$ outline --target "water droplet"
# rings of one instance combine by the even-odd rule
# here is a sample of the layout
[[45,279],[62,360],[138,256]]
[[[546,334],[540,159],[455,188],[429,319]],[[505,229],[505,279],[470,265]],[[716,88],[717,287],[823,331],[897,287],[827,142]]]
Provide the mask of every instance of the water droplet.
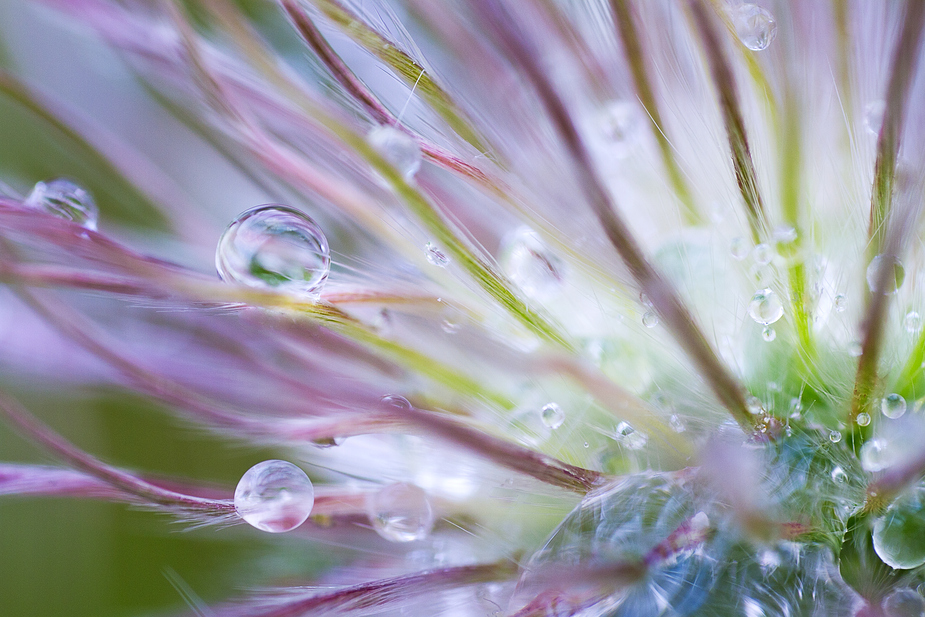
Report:
[[843,294],[837,294],[834,299],[834,305],[836,312],[844,312],[847,307],[847,297]]
[[776,37],[777,29],[777,24],[771,13],[765,9],[753,4],[743,4],[735,9],[733,16],[733,21],[737,35],[742,43],[749,49],[753,51],[760,51],[766,49]]
[[773,342],[776,338],[776,331],[772,326],[768,325],[763,328],[762,335],[763,339],[767,342]]
[[925,616],[925,599],[914,590],[909,588],[900,588],[894,590],[883,599],[883,606],[885,617],[921,617]]
[[922,329],[922,319],[918,312],[914,311],[910,311],[904,316],[903,323],[903,327],[908,333],[913,334]]
[[855,357],[860,357],[863,351],[861,343],[857,341],[854,341],[848,344],[848,352],[850,356]]
[[899,498],[889,506],[882,516],[873,525],[873,542],[876,553],[887,565],[897,569],[911,569],[925,564],[925,507],[922,489],[914,489]]
[[764,410],[761,401],[757,397],[753,396],[749,396],[746,400],[746,407],[749,412],[754,415],[760,414]]
[[659,318],[656,312],[651,311],[647,311],[642,318],[642,322],[644,326],[648,328],[652,328],[656,327],[659,323]]
[[888,441],[885,438],[877,437],[866,442],[861,449],[860,456],[862,467],[869,472],[874,472],[881,471],[891,466],[897,462],[900,453],[895,449],[891,449]]
[[23,203],[28,207],[41,210],[73,222],[87,229],[96,230],[99,212],[94,200],[88,191],[70,180],[59,178],[45,182],[38,182]]
[[439,250],[437,246],[429,242],[424,247],[428,262],[435,266],[443,268],[449,264],[449,257]]
[[669,425],[672,430],[677,433],[685,432],[686,427],[682,420],[677,414],[672,414],[669,419]]
[[629,145],[637,136],[641,127],[641,118],[636,105],[628,101],[614,100],[604,105],[598,116],[598,126],[601,136],[612,145],[621,147]]
[[798,414],[803,410],[803,406],[800,398],[796,397],[790,399],[789,404],[789,408],[791,412]]
[[907,404],[905,399],[900,395],[896,393],[892,393],[881,399],[881,411],[887,418],[896,419],[904,415],[907,409]]
[[544,406],[541,411],[541,417],[544,424],[551,429],[558,429],[563,423],[565,418],[565,414],[557,403],[551,402]]
[[634,450],[641,450],[647,443],[648,437],[643,433],[634,429],[632,426],[625,422],[620,422],[617,426],[615,430],[616,437],[619,442],[629,449]]
[[756,264],[763,265],[769,264],[773,260],[774,254],[774,250],[767,244],[763,243],[756,246],[753,251],[753,258]]
[[733,258],[741,261],[747,257],[749,250],[749,243],[745,238],[737,237],[730,242],[730,251]]
[[891,275],[888,275],[883,291],[884,294],[891,294],[896,292],[903,284],[905,275],[904,267],[901,261],[894,257],[890,257],[883,255],[877,255],[870,263],[866,272],[866,278],[871,292],[875,292],[877,284],[877,280],[880,269],[884,267],[892,269]]
[[289,462],[278,460],[268,460],[251,467],[242,477],[235,489],[234,498],[235,510],[247,523],[260,530],[272,533],[287,532],[301,525],[309,516],[314,504],[314,490],[310,480],[303,470]]
[[838,484],[846,484],[848,480],[848,476],[846,472],[839,466],[835,466],[831,473],[831,477],[834,482]]
[[561,292],[565,279],[566,265],[558,256],[554,254],[536,232],[526,227],[521,227],[506,236],[502,243],[500,262],[504,273],[530,298],[541,301],[552,299]]
[[264,289],[270,289],[301,295],[316,296],[328,275],[330,267],[330,253],[327,241],[320,227],[310,218],[297,210],[282,205],[263,205],[246,211],[240,215],[226,228],[219,241],[216,252],[216,268],[222,280]]
[[415,485],[404,483],[395,483],[385,487],[371,496],[367,505],[370,519],[377,533],[385,539],[395,542],[410,542],[426,538],[432,530],[435,520],[433,509],[424,490]]
[[415,139],[397,128],[386,126],[379,126],[372,129],[367,136],[367,142],[401,173],[406,180],[410,180],[420,169],[423,157],[419,146]]
[[775,228],[773,234],[774,240],[779,244],[789,244],[795,241],[798,236],[796,229],[794,227],[786,225],[782,225]]
[[880,130],[882,126],[886,105],[885,101],[881,100],[874,100],[866,104],[864,111],[864,125],[868,132],[875,136],[879,135]]
[[857,415],[856,421],[859,426],[867,426],[871,423],[871,418],[869,414],[863,412]]
[[583,444],[583,447],[586,449],[590,447],[590,446],[589,442],[585,441]]
[[767,325],[777,322],[782,316],[784,311],[783,306],[776,294],[770,289],[766,288],[756,292],[749,303],[748,312],[752,319],[760,324]]
[[842,433],[837,430],[831,430],[829,433],[829,440],[833,443],[839,443],[842,439]]
[[380,401],[382,404],[400,409],[405,409],[409,410],[413,408],[408,399],[400,395],[394,394],[389,394],[381,397]]
[[461,324],[448,319],[444,319],[441,323],[441,328],[445,333],[450,334],[454,334],[458,332],[461,328]]

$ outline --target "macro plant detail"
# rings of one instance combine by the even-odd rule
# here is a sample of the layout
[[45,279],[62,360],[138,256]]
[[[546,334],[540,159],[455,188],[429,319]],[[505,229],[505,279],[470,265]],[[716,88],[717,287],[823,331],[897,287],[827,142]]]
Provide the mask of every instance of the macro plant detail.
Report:
[[[58,463],[0,462],[2,499],[100,499],[160,513],[191,533],[240,539],[286,535],[285,548],[328,560],[302,579],[287,565],[274,585],[202,600],[179,579],[172,579],[194,614],[277,617],[315,614],[575,616],[700,615],[925,616],[925,345],[921,213],[925,201],[924,2],[633,0],[209,0],[165,1],[43,0],[39,13],[116,52],[171,129],[196,138],[194,152],[156,160],[7,68],[0,75],[2,99],[46,128],[50,140],[79,154],[83,173],[34,178],[7,164],[0,196],[0,270],[8,309],[28,315],[58,347],[92,360],[93,370],[51,375],[64,389],[97,388],[140,399],[176,418],[175,436],[192,428],[273,457],[254,458],[234,487],[111,464],[31,409],[14,378],[0,381],[0,418]],[[191,199],[187,182],[158,169],[171,157],[222,162],[214,199]]]

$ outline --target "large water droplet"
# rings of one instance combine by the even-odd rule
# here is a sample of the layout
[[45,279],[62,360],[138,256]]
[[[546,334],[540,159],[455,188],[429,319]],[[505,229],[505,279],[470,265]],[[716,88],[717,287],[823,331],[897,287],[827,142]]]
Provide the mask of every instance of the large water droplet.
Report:
[[877,437],[866,442],[861,449],[860,456],[862,467],[869,472],[875,472],[880,471],[889,467],[895,462],[896,457],[889,447],[889,444],[885,438]]
[[406,180],[410,180],[420,169],[422,161],[422,152],[417,142],[410,136],[398,129],[388,126],[379,126],[372,129],[367,136],[368,143],[400,172]]
[[765,288],[756,292],[749,303],[748,312],[752,319],[760,324],[767,325],[777,322],[782,316],[784,311],[783,306],[776,293],[769,288]]
[[876,553],[887,565],[897,569],[911,569],[925,564],[925,507],[922,489],[916,489],[901,497],[887,508],[883,516],[875,522],[873,530],[873,542]]
[[646,446],[648,439],[646,434],[636,430],[626,422],[620,422],[615,429],[615,436],[620,443],[631,450],[640,450]]
[[870,134],[878,136],[883,122],[886,105],[884,100],[874,100],[866,104],[864,111],[864,123],[865,127]]
[[234,505],[237,513],[249,524],[260,530],[272,533],[287,532],[301,525],[309,516],[314,504],[314,492],[312,484],[305,472],[289,462],[278,460],[269,460],[256,464],[244,474],[236,487],[234,495]]
[[23,203],[28,207],[41,210],[73,222],[87,229],[96,230],[99,212],[94,200],[88,191],[70,180],[60,178],[45,182],[38,182]]
[[894,590],[884,598],[882,605],[886,617],[925,617],[925,599],[917,592],[910,588],[900,588]]
[[565,279],[566,265],[559,257],[554,254],[536,232],[526,227],[521,227],[506,236],[502,243],[500,262],[504,273],[530,298],[540,301],[544,301],[554,297],[561,291]]
[[907,409],[907,405],[905,399],[900,395],[896,393],[891,393],[882,399],[881,404],[881,411],[887,418],[896,419],[904,415]]
[[766,49],[776,37],[777,25],[775,20],[770,12],[763,8],[753,4],[743,4],[734,10],[733,21],[737,34],[742,43],[750,50],[757,51]]
[[904,267],[901,261],[894,257],[890,257],[883,255],[877,255],[870,263],[866,272],[866,278],[871,292],[875,292],[877,284],[877,279],[881,268],[885,267],[892,269],[887,278],[883,291],[884,294],[890,294],[894,293],[903,285],[905,274]]
[[832,469],[831,476],[832,480],[837,484],[843,484],[847,483],[848,479],[847,473],[840,466],[836,466]]
[[426,538],[432,530],[435,520],[434,513],[426,492],[417,486],[405,483],[395,483],[385,487],[371,496],[367,505],[370,520],[378,534],[388,540],[395,542],[410,542]]
[[842,439],[842,433],[837,430],[830,430],[829,435],[829,440],[833,443],[839,443]]
[[330,250],[322,229],[310,218],[300,211],[276,204],[255,207],[242,213],[226,228],[219,241],[216,252],[216,268],[222,280],[264,289],[271,289],[299,295],[316,296],[328,275],[330,267]]
[[428,242],[424,248],[426,257],[429,263],[435,266],[443,268],[447,266],[450,260],[448,256],[441,251],[435,244]]
[[402,410],[408,410],[412,409],[412,406],[408,399],[400,395],[394,394],[389,394],[381,397],[380,402],[385,405]]
[[563,423],[565,418],[565,414],[558,404],[551,402],[544,406],[541,411],[541,417],[544,424],[551,429],[558,429]]

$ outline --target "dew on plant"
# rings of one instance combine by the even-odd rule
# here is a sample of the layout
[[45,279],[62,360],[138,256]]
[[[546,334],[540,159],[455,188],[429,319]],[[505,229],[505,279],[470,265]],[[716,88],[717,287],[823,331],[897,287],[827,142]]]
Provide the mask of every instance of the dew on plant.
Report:
[[527,297],[539,301],[549,300],[561,293],[565,280],[566,265],[547,245],[535,231],[526,227],[521,227],[512,232],[503,240],[500,258],[502,269],[508,277]]
[[677,433],[682,433],[686,431],[686,426],[684,422],[678,414],[672,414],[669,419],[669,425],[672,430]]
[[782,303],[775,292],[768,288],[755,292],[748,306],[748,312],[750,317],[756,322],[766,326],[775,323],[783,316],[784,310]]
[[308,519],[314,505],[314,488],[308,476],[298,467],[289,462],[278,460],[268,460],[251,467],[241,478],[234,491],[234,507],[239,516],[250,525],[265,532],[276,533],[288,532],[298,527]]
[[862,344],[858,341],[853,341],[848,344],[847,351],[850,357],[860,357],[863,351]]
[[925,498],[925,489],[918,487],[893,502],[875,522],[873,528],[873,546],[878,556],[889,566],[896,569],[906,570],[925,565]]
[[615,436],[618,442],[630,450],[640,450],[645,447],[648,442],[648,438],[646,434],[637,430],[628,423],[624,421],[617,424],[615,431]]
[[388,394],[381,397],[380,402],[390,407],[406,410],[412,409],[412,406],[408,399],[400,395],[394,394]]
[[420,147],[414,138],[399,129],[388,126],[376,126],[367,135],[368,143],[401,173],[405,180],[411,180],[420,169],[423,159]]
[[905,413],[907,409],[907,404],[905,398],[896,393],[889,394],[881,400],[881,411],[887,418],[896,419],[902,417]]
[[327,239],[317,223],[300,211],[282,205],[264,205],[247,210],[236,218],[224,231],[218,243],[215,260],[218,274],[224,281],[262,289],[270,289],[295,295],[315,297],[328,277],[331,260]]
[[868,426],[871,421],[871,416],[865,412],[857,414],[856,421],[859,426]]
[[418,486],[406,483],[396,483],[384,487],[370,496],[367,506],[370,520],[378,534],[389,541],[403,543],[423,540],[429,536],[435,523],[434,511],[426,492]]
[[866,104],[864,110],[864,126],[871,135],[877,136],[882,126],[886,105],[885,101],[881,100],[875,100]]
[[541,412],[541,417],[544,424],[551,429],[558,429],[563,423],[565,419],[565,414],[558,404],[551,402],[542,407]]
[[598,128],[602,137],[609,143],[617,147],[625,148],[635,140],[640,132],[642,122],[638,108],[633,102],[621,100],[614,100],[606,103],[598,114]]
[[[835,466],[831,472],[831,476],[833,481],[838,484],[843,484],[847,483],[848,479],[847,473],[839,466]],[[833,443],[837,443],[840,439],[838,440],[833,440]]]
[[842,439],[842,435],[841,431],[835,430],[834,429],[829,432],[829,440],[833,443],[839,443]]
[[773,342],[776,338],[777,334],[775,329],[769,325],[763,328],[762,333],[762,337],[764,341],[769,342]]
[[885,617],[925,617],[925,600],[916,590],[906,587],[903,587],[892,590],[883,600],[882,605]]
[[58,178],[49,181],[36,183],[31,192],[23,202],[26,207],[34,208],[70,221],[89,230],[96,230],[99,216],[99,210],[91,194],[84,188],[70,180],[62,178]]
[[730,246],[730,253],[733,258],[740,261],[745,259],[748,255],[750,250],[750,246],[747,240],[742,237],[737,237],[732,239]]
[[430,264],[442,268],[446,268],[450,261],[449,257],[434,244],[429,241],[424,247],[426,259]]
[[888,441],[882,437],[877,437],[866,442],[862,447],[860,455],[861,464],[865,471],[872,472],[882,471],[892,465],[895,461],[894,453],[890,450]]
[[657,313],[653,311],[647,311],[643,314],[642,321],[643,325],[648,328],[653,328],[657,326],[660,321]]
[[902,287],[905,277],[905,269],[902,263],[898,258],[881,255],[877,255],[870,263],[866,271],[866,278],[870,292],[875,292],[877,288],[878,278],[880,272],[882,268],[888,269],[887,277],[883,290],[883,294],[892,294]]
[[769,244],[761,243],[754,247],[752,255],[755,263],[762,266],[770,264],[774,257],[774,250]]
[[847,308],[847,298],[845,294],[837,294],[834,299],[834,307],[837,312],[844,312]]
[[760,399],[754,396],[749,396],[746,400],[746,407],[749,412],[754,415],[761,414],[764,410],[763,405]]
[[742,44],[752,51],[759,51],[767,49],[776,37],[777,31],[777,24],[772,14],[765,9],[754,4],[745,3],[734,9],[732,19],[737,34]]
[[922,319],[918,312],[914,311],[910,311],[903,317],[903,327],[908,333],[913,334],[919,332],[922,327]]

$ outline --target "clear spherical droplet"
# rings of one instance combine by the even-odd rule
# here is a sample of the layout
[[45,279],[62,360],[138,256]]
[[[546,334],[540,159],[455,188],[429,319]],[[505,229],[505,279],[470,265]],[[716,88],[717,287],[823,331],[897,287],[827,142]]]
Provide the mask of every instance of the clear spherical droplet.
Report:
[[881,411],[887,418],[896,419],[904,415],[907,409],[907,404],[905,399],[900,395],[896,393],[892,393],[881,399]]
[[905,276],[905,271],[902,263],[898,258],[882,255],[877,255],[870,263],[866,272],[866,277],[870,291],[875,292],[879,271],[884,267],[890,269],[883,290],[883,294],[890,294],[894,293],[902,286]]
[[768,325],[763,328],[762,335],[763,339],[767,342],[773,342],[776,338],[776,330],[772,326]]
[[839,466],[835,466],[831,473],[831,477],[834,482],[838,484],[845,484],[848,480],[848,476],[846,472]]
[[864,111],[864,123],[865,127],[870,134],[878,136],[883,122],[886,105],[885,101],[881,100],[875,100],[866,104]]
[[424,248],[426,257],[429,263],[435,266],[443,268],[449,264],[449,257],[440,250],[435,244],[428,242]]
[[644,326],[648,328],[652,328],[656,327],[659,323],[659,318],[657,314],[653,311],[647,311],[642,318],[642,322]]
[[918,312],[914,311],[909,311],[904,317],[903,322],[903,326],[907,333],[913,334],[922,329],[922,319]]
[[839,443],[842,439],[842,432],[835,430],[831,430],[829,433],[829,440],[833,443]]
[[412,409],[412,406],[408,399],[400,395],[394,394],[389,394],[381,397],[380,402],[385,405],[399,409]]
[[770,245],[763,243],[754,247],[753,254],[753,258],[756,264],[763,265],[769,264],[773,259],[774,255],[774,251]]
[[644,433],[636,430],[626,422],[620,422],[615,429],[615,436],[620,443],[629,449],[634,450],[640,450],[647,444],[648,438]]
[[405,483],[397,483],[386,486],[372,495],[367,504],[369,517],[377,533],[385,539],[395,542],[410,542],[426,538],[434,527],[435,517],[432,507],[425,491],[417,486]]
[[551,299],[560,293],[565,281],[566,265],[546,244],[536,232],[526,227],[521,227],[504,238],[500,255],[500,263],[505,274],[530,298],[541,301]]
[[753,51],[760,51],[766,49],[776,37],[777,25],[773,15],[765,9],[753,4],[743,4],[734,10],[733,21],[737,35],[742,43],[749,49]]
[[730,252],[733,258],[740,261],[746,258],[749,252],[749,243],[745,238],[737,237],[732,239],[730,246]]
[[87,229],[96,230],[99,214],[98,208],[91,194],[82,187],[67,179],[59,178],[45,182],[38,182],[23,203],[28,207],[40,210],[60,217],[73,222]]
[[558,404],[552,402],[545,405],[541,410],[541,417],[544,425],[552,429],[558,429],[563,423],[565,418],[565,414]]
[[873,542],[876,553],[889,567],[905,570],[925,565],[925,506],[921,489],[916,489],[894,501],[874,524],[873,531]]
[[272,533],[287,532],[301,525],[311,513],[314,503],[314,491],[312,483],[304,471],[289,462],[278,460],[269,460],[256,464],[244,474],[235,489],[234,498],[235,510],[247,523],[260,530]]
[[925,599],[917,592],[910,588],[895,589],[886,596],[882,603],[885,617],[925,617]]
[[856,421],[859,426],[868,426],[871,421],[870,415],[865,412],[863,412],[857,415]]
[[765,288],[756,292],[749,303],[748,312],[751,318],[756,322],[763,325],[768,325],[776,322],[783,316],[784,308],[776,293],[769,288]]
[[875,472],[880,471],[889,467],[895,462],[896,457],[890,449],[887,441],[883,438],[878,437],[868,441],[862,446],[860,454],[861,464],[864,469],[869,472]]
[[846,295],[842,294],[837,294],[834,298],[834,307],[837,312],[844,312],[847,308],[847,299]]
[[386,126],[379,126],[372,129],[367,136],[367,142],[401,173],[406,180],[410,180],[419,170],[423,159],[421,150],[415,139],[397,128]]
[[330,265],[330,252],[327,240],[321,229],[311,218],[299,211],[282,205],[263,205],[248,210],[240,215],[226,228],[219,241],[216,252],[216,268],[222,280],[263,289],[271,289],[299,295],[316,296],[328,276]]

